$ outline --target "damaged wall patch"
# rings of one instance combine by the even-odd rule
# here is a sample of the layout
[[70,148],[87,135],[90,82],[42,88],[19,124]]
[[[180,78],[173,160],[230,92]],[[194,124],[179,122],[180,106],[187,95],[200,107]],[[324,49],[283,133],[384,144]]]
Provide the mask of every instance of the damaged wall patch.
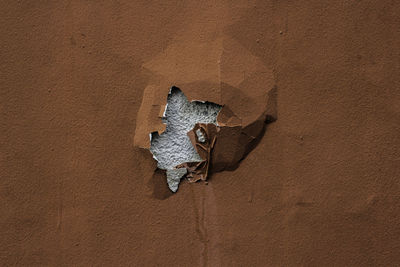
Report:
[[[208,160],[200,162],[185,162],[172,166],[180,161],[170,162],[176,158],[164,159],[152,149],[153,155],[159,162],[151,161],[151,169],[155,168],[151,177],[147,175],[144,179],[147,188],[154,197],[155,192],[168,192],[158,195],[162,199],[171,192],[165,182],[165,177],[161,178],[160,173],[177,168],[186,167],[187,174],[182,174],[184,170],[174,173],[168,172],[169,180],[177,180],[177,176],[182,175],[187,177],[189,181],[204,180],[209,170],[210,174],[226,170],[235,170],[250,151],[255,148],[265,133],[267,124],[277,119],[277,89],[274,74],[270,64],[247,46],[224,33],[206,42],[189,39],[187,43],[171,42],[164,50],[154,57],[143,63],[142,67],[148,77],[148,81],[144,89],[140,108],[138,112],[134,137],[134,146],[145,150],[146,156],[151,157],[150,147],[154,145],[156,141],[148,137],[150,132],[155,137],[166,132],[166,124],[159,118],[166,117],[166,96],[170,93],[178,92],[177,88],[170,90],[172,84],[178,87],[184,92],[189,102],[200,104],[192,100],[209,101],[220,105],[216,120],[214,119],[195,124],[196,129],[188,127],[188,135],[192,145],[184,148],[198,153],[183,153],[189,158]],[[185,135],[185,143],[178,143],[179,147],[183,145],[190,145]],[[172,190],[176,190],[177,186],[172,186]]]
[[[233,98],[226,98],[225,93],[221,94],[223,98],[220,104],[193,100],[191,102],[179,88],[173,86],[169,91],[167,101],[160,96],[158,86],[149,86],[145,90],[138,118],[138,122],[134,139],[135,145],[150,151],[157,163],[157,169],[167,172],[162,181],[167,180],[169,191],[176,192],[182,177],[186,177],[189,182],[195,182],[201,180],[206,180],[210,173],[236,169],[249,152],[256,147],[265,132],[267,124],[276,120],[277,116],[277,90],[275,86],[266,90],[253,100],[245,96],[239,91],[234,91],[237,96]],[[220,92],[232,91],[232,87],[221,83]],[[153,175],[154,181],[158,179],[159,172],[155,171]],[[155,191],[158,184],[154,184]],[[250,107],[247,101],[251,101]]]
[[[172,87],[168,96],[166,109],[163,121],[166,125],[166,130],[160,134],[157,132],[152,133],[150,150],[154,158],[158,161],[157,167],[167,171],[167,180],[169,188],[174,192],[178,189],[180,179],[187,173],[187,169],[192,170],[191,167],[198,165],[207,160],[199,154],[193,143],[188,133],[194,129],[197,124],[213,124],[216,128],[218,114],[221,109],[220,105],[208,102],[192,101],[191,103],[186,97],[181,90],[176,87]],[[199,127],[196,131],[196,136],[202,143],[206,143],[206,132],[203,132]]]

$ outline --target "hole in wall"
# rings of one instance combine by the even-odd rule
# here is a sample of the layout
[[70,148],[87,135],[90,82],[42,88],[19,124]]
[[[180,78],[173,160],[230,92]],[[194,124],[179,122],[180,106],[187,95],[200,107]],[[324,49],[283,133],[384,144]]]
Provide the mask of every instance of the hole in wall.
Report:
[[[166,129],[161,135],[156,132],[151,134],[151,143],[150,150],[154,158],[157,162],[157,167],[162,170],[166,171],[167,180],[168,186],[172,192],[177,192],[181,178],[188,173],[188,168],[179,166],[186,163],[194,164],[204,162],[204,158],[201,157],[192,142],[188,134],[198,124],[212,124],[217,126],[217,116],[222,106],[211,102],[189,101],[182,91],[178,87],[173,86],[168,94],[166,110],[162,119],[166,125]],[[206,142],[205,136],[207,133],[206,129],[202,131],[199,127],[195,132],[196,137],[199,142]]]

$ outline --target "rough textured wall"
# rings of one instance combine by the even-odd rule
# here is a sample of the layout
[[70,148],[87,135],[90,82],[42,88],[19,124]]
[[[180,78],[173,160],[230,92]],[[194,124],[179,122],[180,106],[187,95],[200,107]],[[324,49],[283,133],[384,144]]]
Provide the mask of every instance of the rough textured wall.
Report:
[[[362,266],[371,265],[393,266],[400,264],[400,190],[399,186],[400,130],[400,70],[399,1],[378,1],[237,1],[233,4],[216,1],[148,1],[2,1],[0,11],[0,59],[0,128],[1,132],[0,165],[0,265],[94,265],[245,266],[314,265]],[[172,40],[191,33],[194,38],[210,38],[221,31],[235,39],[272,69],[278,90],[278,120],[269,126],[260,143],[234,171],[215,173],[207,185],[182,183],[178,193],[161,201],[146,192],[147,175],[155,169],[150,157],[132,145],[137,112],[150,77],[141,64],[165,50]],[[231,22],[229,27],[221,26],[222,20]],[[157,188],[161,192],[169,188]]]

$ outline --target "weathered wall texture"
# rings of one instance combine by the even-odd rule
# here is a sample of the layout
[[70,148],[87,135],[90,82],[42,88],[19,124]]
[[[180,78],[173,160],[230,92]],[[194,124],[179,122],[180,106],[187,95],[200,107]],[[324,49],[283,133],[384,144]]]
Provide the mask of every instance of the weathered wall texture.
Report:
[[[398,1],[319,1],[226,1],[145,1],[3,1],[0,5],[0,132],[0,265],[153,266],[284,266],[313,265],[362,266],[373,265],[392,266],[400,264],[400,81],[400,5]],[[149,155],[133,145],[137,114],[144,90],[153,78],[142,65],[161,53],[182,36],[189,40],[211,39],[221,33],[232,38],[271,69],[278,92],[278,120],[269,125],[260,143],[244,160],[237,169],[213,174],[207,185],[182,182],[178,193],[161,200],[151,192],[149,183],[159,184],[162,175],[152,177],[154,163]],[[169,188],[153,188],[159,196]]]

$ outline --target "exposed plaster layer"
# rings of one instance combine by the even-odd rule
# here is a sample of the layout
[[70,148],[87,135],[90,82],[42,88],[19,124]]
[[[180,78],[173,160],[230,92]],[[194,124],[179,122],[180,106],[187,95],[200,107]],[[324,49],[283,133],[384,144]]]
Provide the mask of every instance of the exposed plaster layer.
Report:
[[196,101],[189,102],[183,92],[174,86],[168,95],[166,111],[163,120],[166,125],[166,129],[160,136],[157,132],[151,134],[151,145],[150,150],[154,157],[158,163],[158,168],[167,170],[167,181],[170,189],[175,192],[178,188],[180,178],[186,173],[186,169],[181,171],[176,171],[175,167],[183,163],[190,162],[201,162],[203,160],[193,146],[187,133],[193,129],[196,123],[207,123],[217,124],[216,119],[218,114],[221,109],[221,106],[213,103]]
[[176,169],[168,170],[166,171],[167,181],[168,185],[171,190],[171,191],[176,192],[178,188],[180,181],[181,178],[187,173],[187,169],[185,168],[180,168]]

